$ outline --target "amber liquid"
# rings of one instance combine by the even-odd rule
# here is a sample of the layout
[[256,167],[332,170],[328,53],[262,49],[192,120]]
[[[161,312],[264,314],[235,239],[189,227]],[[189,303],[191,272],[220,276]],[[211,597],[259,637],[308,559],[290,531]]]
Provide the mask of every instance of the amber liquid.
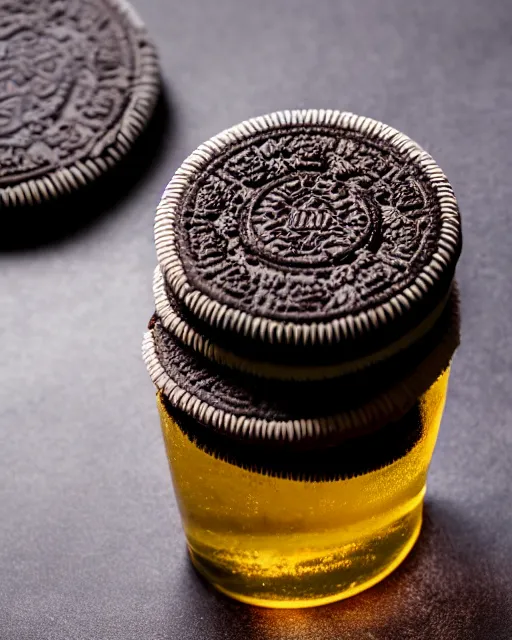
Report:
[[447,369],[419,400],[419,412],[422,424],[421,437],[406,455],[385,467],[350,479],[325,481],[307,481],[275,477],[244,469],[219,459],[197,447],[172,419],[159,397],[158,405],[175,489],[192,561],[199,572],[221,591],[234,598],[251,604],[270,607],[302,607],[320,605],[351,596],[380,581],[402,562],[413,546],[420,532],[427,471],[434,448],[445,402],[449,373]]

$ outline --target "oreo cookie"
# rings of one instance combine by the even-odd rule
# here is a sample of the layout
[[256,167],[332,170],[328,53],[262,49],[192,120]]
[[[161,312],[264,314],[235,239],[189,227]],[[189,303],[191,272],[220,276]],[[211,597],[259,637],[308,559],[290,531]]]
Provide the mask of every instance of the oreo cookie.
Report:
[[[155,314],[144,339],[143,354],[151,377],[168,409],[189,436],[214,455],[276,473],[283,449],[296,455],[287,472],[300,474],[304,452],[331,451],[334,475],[341,473],[335,463],[345,446],[360,473],[364,472],[364,450],[376,452],[375,443],[386,440],[390,445],[369,464],[374,469],[400,456],[420,437],[417,402],[448,366],[459,341],[458,295],[453,278],[461,247],[460,219],[456,199],[444,174],[429,155],[402,133],[373,120],[339,112],[310,110],[277,113],[247,121],[209,140],[187,159],[167,187],[157,212],[155,230],[158,263],[154,278]],[[246,442],[264,444],[262,449],[244,446]],[[355,474],[347,459],[343,473]],[[262,462],[267,454],[276,462],[266,466]]]
[[445,176],[430,156],[406,136],[374,120],[330,111],[280,112],[248,121],[211,139],[188,158],[167,187],[157,212],[155,227],[157,254],[169,297],[175,299],[183,318],[224,347],[229,345],[253,358],[258,355],[296,363],[301,351],[307,350],[306,359],[355,359],[393,346],[410,331],[429,329],[447,295],[461,247],[460,220],[456,200]]
[[159,95],[159,75],[156,53],[138,16],[124,0],[87,0],[63,2],[59,0],[0,0],[0,37],[2,54],[0,58],[0,202],[5,206],[32,205],[77,189],[93,181],[121,159],[130,148],[150,118]]
[[183,415],[239,440],[252,439],[293,443],[294,448],[329,447],[350,439],[376,432],[390,422],[398,420],[413,408],[420,397],[449,365],[451,357],[459,343],[459,308],[457,291],[453,290],[442,315],[428,334],[395,356],[351,374],[324,379],[298,381],[259,377],[219,365],[194,351],[165,329],[157,317],[150,323],[151,329],[146,333],[143,344],[143,355],[152,380],[167,399],[168,403]]

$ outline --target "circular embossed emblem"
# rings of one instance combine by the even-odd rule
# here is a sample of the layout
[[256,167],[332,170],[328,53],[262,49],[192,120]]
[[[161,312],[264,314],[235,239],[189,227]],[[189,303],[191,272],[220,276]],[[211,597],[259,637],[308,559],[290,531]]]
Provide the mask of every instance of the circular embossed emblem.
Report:
[[127,149],[151,113],[157,96],[158,82],[155,54],[137,17],[125,3],[118,0],[0,0],[0,191],[5,205],[36,201],[89,180],[115,162]]
[[231,145],[211,161],[185,193],[177,207],[176,226],[177,249],[189,284],[213,299],[252,315],[295,322],[314,319],[323,320],[349,313],[355,314],[386,301],[412,283],[423,267],[428,264],[437,248],[440,230],[440,208],[428,177],[390,145],[357,132],[318,126],[303,126],[271,130]]
[[347,187],[333,176],[313,171],[297,173],[271,184],[267,189],[262,189],[249,211],[241,230],[247,248],[257,253],[272,264],[298,268],[323,267],[355,259],[357,248],[369,246],[377,230],[379,221],[378,211],[356,186]]

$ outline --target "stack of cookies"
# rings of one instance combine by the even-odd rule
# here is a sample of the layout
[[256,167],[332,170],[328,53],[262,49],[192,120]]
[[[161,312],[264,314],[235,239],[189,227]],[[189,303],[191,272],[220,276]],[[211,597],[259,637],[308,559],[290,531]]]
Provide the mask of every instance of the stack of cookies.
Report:
[[[250,120],[222,133],[199,147],[183,164],[166,189],[157,212],[155,231],[159,265],[154,276],[155,313],[143,343],[145,363],[171,415],[193,438],[218,455],[290,473],[334,466],[336,475],[353,475],[388,463],[405,453],[421,435],[417,400],[449,365],[459,339],[458,301],[452,278],[461,247],[460,218],[452,188],[432,158],[408,137],[374,120],[334,111],[285,111]],[[374,454],[372,461],[367,456],[369,443]]]

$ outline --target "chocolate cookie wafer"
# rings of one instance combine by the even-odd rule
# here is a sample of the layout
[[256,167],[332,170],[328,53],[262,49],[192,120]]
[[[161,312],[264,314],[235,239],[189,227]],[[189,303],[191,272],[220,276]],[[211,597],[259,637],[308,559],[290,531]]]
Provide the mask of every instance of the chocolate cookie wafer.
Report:
[[77,189],[93,181],[120,160],[130,148],[149,120],[159,94],[159,75],[156,54],[141,20],[125,0],[87,0],[65,2],[53,0],[0,0],[0,37],[2,54],[0,58],[0,203],[6,206],[33,205]]

